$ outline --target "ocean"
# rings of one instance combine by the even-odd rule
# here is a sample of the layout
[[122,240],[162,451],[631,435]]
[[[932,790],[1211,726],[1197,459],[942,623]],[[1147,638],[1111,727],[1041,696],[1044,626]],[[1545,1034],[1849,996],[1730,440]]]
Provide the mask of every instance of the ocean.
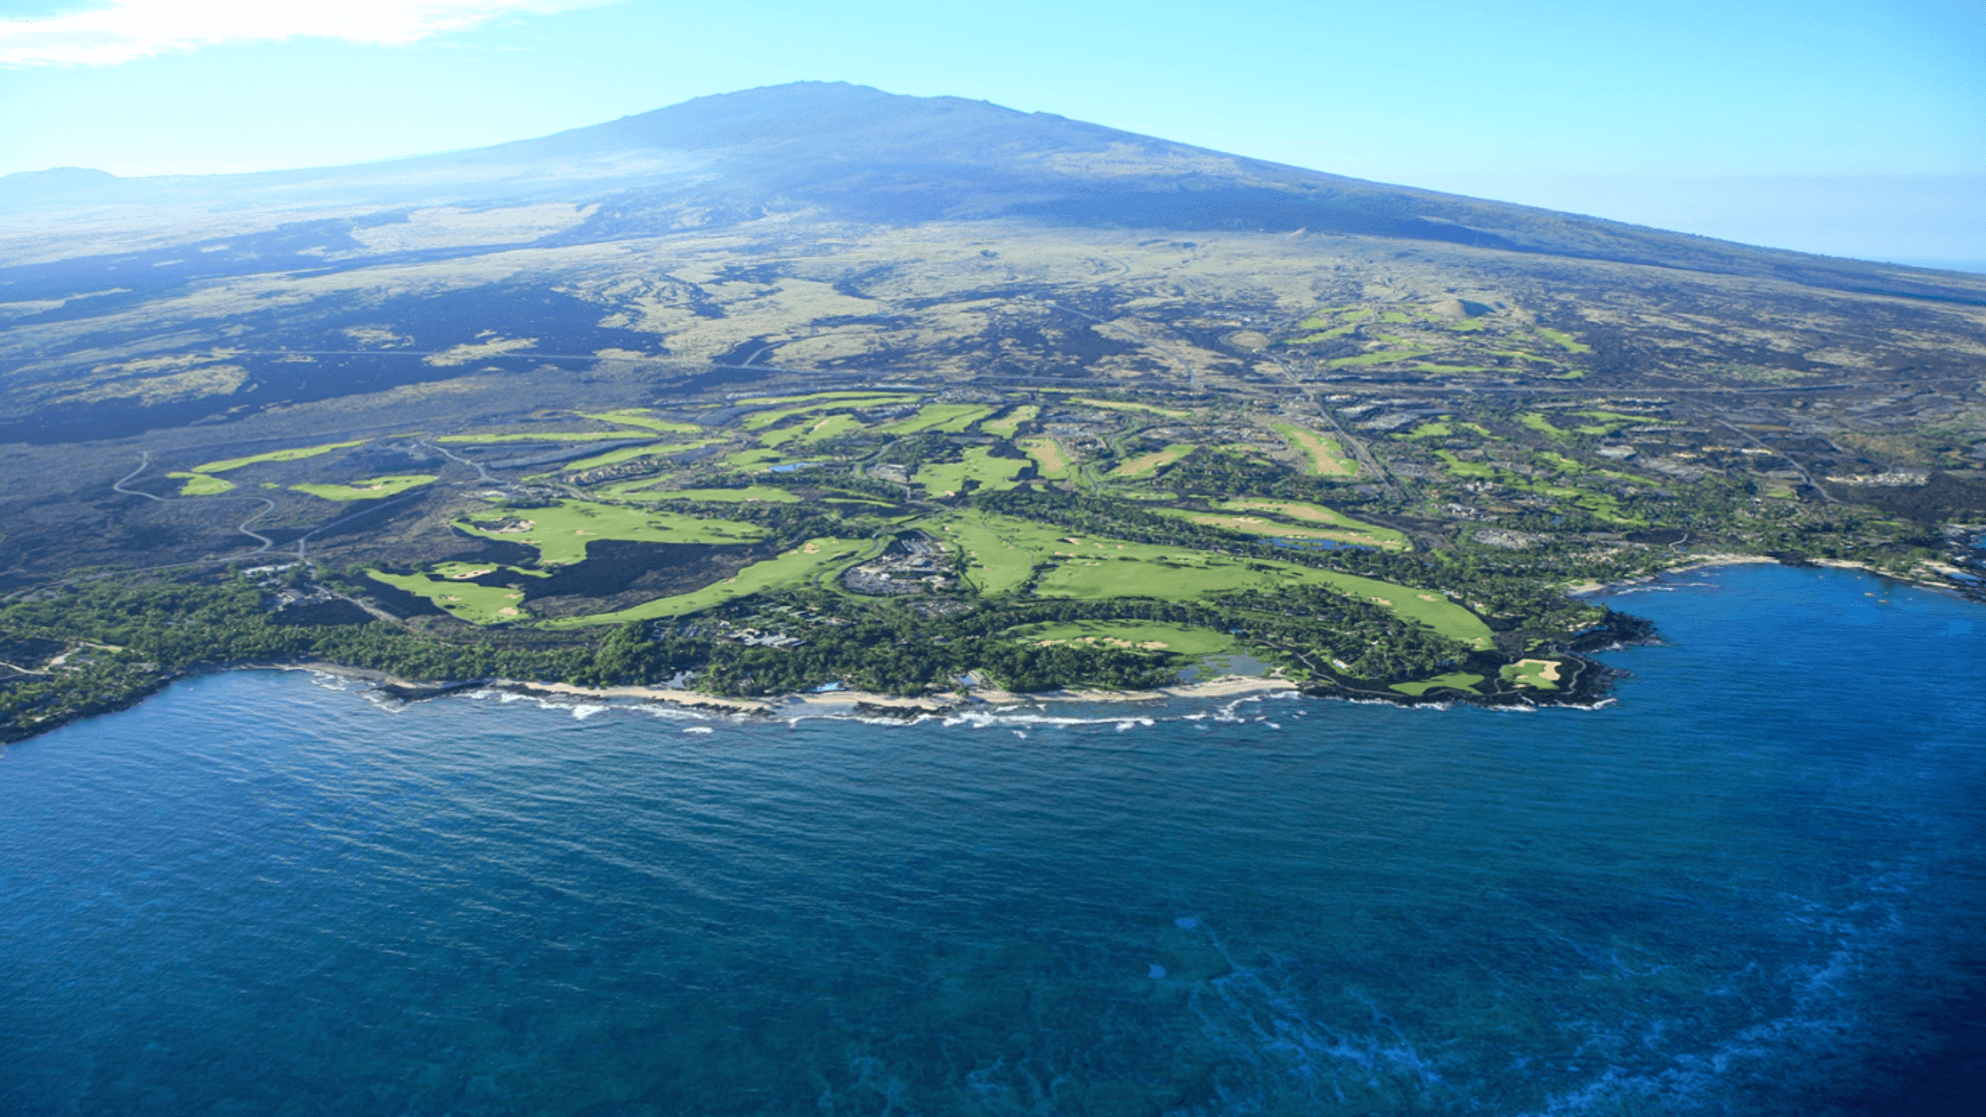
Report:
[[390,706],[348,682],[297,672],[239,672],[182,682],[132,710],[63,728],[0,753],[0,1111],[9,1114],[1975,1114],[1986,1082],[1986,609],[1852,572],[1743,566],[1696,574],[1608,599],[1657,622],[1664,642],[1602,657],[1633,674],[1600,710],[1399,709],[1292,697],[1152,705],[1045,706],[895,726],[826,719],[749,723],[646,708],[487,695]]

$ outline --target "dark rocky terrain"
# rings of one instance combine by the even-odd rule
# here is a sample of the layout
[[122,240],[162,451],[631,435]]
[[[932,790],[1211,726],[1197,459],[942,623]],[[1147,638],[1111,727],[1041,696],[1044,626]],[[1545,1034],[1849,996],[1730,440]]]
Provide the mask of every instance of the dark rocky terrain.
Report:
[[[1986,277],[1823,258],[1323,174],[972,101],[900,97],[846,85],[797,84],[713,97],[541,139],[389,163],[264,174],[126,180],[75,168],[0,178],[0,523],[0,575],[16,586],[80,565],[149,565],[226,553],[249,506],[146,509],[110,489],[148,453],[175,463],[320,439],[445,432],[560,410],[651,406],[731,393],[876,383],[1191,393],[1257,401],[1336,426],[1358,449],[1410,419],[1460,407],[1601,406],[1656,399],[1673,428],[1640,453],[1673,469],[1778,475],[1805,501],[1863,500],[1926,524],[1986,515],[1978,471],[1986,451]],[[261,527],[283,543],[330,521],[320,505],[274,490]],[[425,497],[318,537],[389,539]],[[1414,447],[1381,445],[1394,495],[1433,465]],[[407,469],[434,453],[399,440]]]

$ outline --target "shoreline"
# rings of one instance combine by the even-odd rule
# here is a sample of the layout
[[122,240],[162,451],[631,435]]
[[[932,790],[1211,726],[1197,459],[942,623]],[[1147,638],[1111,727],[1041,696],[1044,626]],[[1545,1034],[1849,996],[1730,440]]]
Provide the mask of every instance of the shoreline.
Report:
[[[1656,638],[1639,617],[1615,612],[1628,623],[1602,643],[1574,643],[1558,653],[1577,665],[1566,685],[1552,692],[1522,689],[1470,695],[1445,687],[1423,696],[1364,689],[1330,678],[1301,683],[1278,676],[1225,676],[1208,681],[1139,691],[1066,689],[1020,695],[991,687],[922,696],[900,696],[852,690],[801,692],[747,700],[656,686],[585,687],[567,683],[491,678],[437,682],[410,681],[379,670],[320,661],[221,664],[160,674],[141,689],[50,720],[0,727],[0,747],[30,739],[79,720],[130,708],[178,680],[233,670],[306,671],[363,683],[390,700],[408,702],[488,690],[541,698],[658,704],[711,715],[773,720],[818,717],[910,722],[972,710],[988,711],[1055,704],[1129,704],[1218,700],[1270,694],[1293,694],[1355,703],[1446,708],[1461,704],[1493,709],[1566,707],[1592,709],[1612,702],[1612,683],[1628,674],[1591,658],[1591,653],[1648,642]],[[1577,597],[1623,591],[1694,571],[1729,565],[1771,564],[1861,571],[1912,586],[1978,600],[1947,582],[1922,580],[1880,571],[1860,561],[1835,559],[1788,561],[1766,555],[1721,552],[1689,556],[1688,561],[1652,574],[1611,583],[1580,583],[1564,590]]]
[[[1969,597],[1965,589],[1948,581],[1893,573],[1879,569],[1864,561],[1848,559],[1803,559],[1789,560],[1772,556],[1725,552],[1715,552],[1690,556],[1690,561],[1647,575],[1609,583],[1589,582],[1568,585],[1563,592],[1575,597],[1599,595],[1651,584],[1663,578],[1722,566],[1768,564],[1797,568],[1806,567],[1861,571],[1888,580],[1929,590]],[[1923,564],[1939,574],[1959,573],[1958,569],[1942,563],[1928,562]]]
[[854,690],[784,694],[761,699],[728,698],[687,690],[642,686],[586,687],[573,684],[504,679],[490,679],[443,683],[424,683],[401,679],[376,670],[318,662],[292,664],[240,665],[233,670],[287,670],[313,672],[369,683],[373,689],[399,701],[413,702],[484,690],[547,698],[566,698],[662,704],[709,713],[771,719],[802,717],[875,717],[908,721],[975,708],[997,709],[1054,703],[1139,703],[1175,700],[1210,700],[1268,693],[1300,692],[1305,688],[1291,680],[1270,676],[1226,676],[1205,682],[1141,691],[1088,689],[1019,694],[993,688],[978,688],[963,695],[901,696]]

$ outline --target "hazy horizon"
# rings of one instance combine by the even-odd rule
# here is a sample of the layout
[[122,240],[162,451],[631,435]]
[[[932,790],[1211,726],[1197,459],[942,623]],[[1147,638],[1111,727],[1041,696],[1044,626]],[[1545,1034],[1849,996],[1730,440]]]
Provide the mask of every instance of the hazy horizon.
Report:
[[800,80],[845,80],[903,94],[979,99],[1320,171],[1575,212],[1756,244],[1860,259],[1986,260],[1986,224],[1974,203],[1986,173],[1986,22],[1972,5],[1920,2],[1665,6],[1659,13],[1530,0],[1469,9],[1429,1],[1384,11],[1265,0],[1212,12],[1188,5],[1103,3],[1069,11],[1033,3],[936,11],[899,3],[765,4],[746,11],[686,10],[645,0],[432,0],[371,7],[308,2],[252,12],[212,0],[15,0],[0,8],[0,111],[0,174],[65,166],[97,167],[124,176],[282,169],[370,162],[541,136],[722,92]]

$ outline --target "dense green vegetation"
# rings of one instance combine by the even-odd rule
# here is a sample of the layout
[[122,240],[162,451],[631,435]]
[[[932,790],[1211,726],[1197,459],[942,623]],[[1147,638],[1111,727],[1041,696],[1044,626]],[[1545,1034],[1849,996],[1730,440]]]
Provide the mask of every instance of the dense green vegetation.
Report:
[[[128,700],[176,674],[235,664],[325,661],[431,681],[501,678],[586,685],[656,685],[688,674],[697,690],[732,697],[779,695],[831,684],[909,696],[984,684],[1022,692],[1076,686],[1146,688],[1230,668],[1234,654],[1311,687],[1401,700],[1556,700],[1584,686],[1577,650],[1626,623],[1565,589],[1635,577],[1688,561],[1681,540],[1802,560],[1852,558],[1902,572],[1938,553],[1923,527],[1865,506],[1800,498],[1788,478],[1758,473],[1770,456],[1694,443],[1654,463],[1619,440],[1655,447],[1676,436],[1648,403],[1449,407],[1381,415],[1367,444],[1241,401],[1167,398],[1157,402],[1042,392],[956,402],[913,392],[845,391],[747,398],[697,424],[634,409],[575,413],[617,431],[467,432],[447,437],[463,444],[657,437],[526,478],[536,489],[448,490],[440,473],[362,474],[379,449],[335,459],[364,439],[208,462],[204,471],[297,462],[315,478],[262,484],[348,502],[433,487],[436,528],[485,549],[288,572],[282,584],[199,573],[99,577],[29,594],[0,610],[0,637],[63,652],[0,679],[0,720],[11,734]],[[1314,332],[1348,338],[1382,324],[1470,334],[1467,322],[1407,308],[1372,316],[1323,312]],[[722,551],[702,573],[631,584],[647,561],[694,563]],[[914,554],[923,565],[895,584],[849,572]],[[176,471],[188,495],[233,488],[208,472]],[[1573,353],[1543,330],[1513,331],[1499,345],[1542,343]]]

